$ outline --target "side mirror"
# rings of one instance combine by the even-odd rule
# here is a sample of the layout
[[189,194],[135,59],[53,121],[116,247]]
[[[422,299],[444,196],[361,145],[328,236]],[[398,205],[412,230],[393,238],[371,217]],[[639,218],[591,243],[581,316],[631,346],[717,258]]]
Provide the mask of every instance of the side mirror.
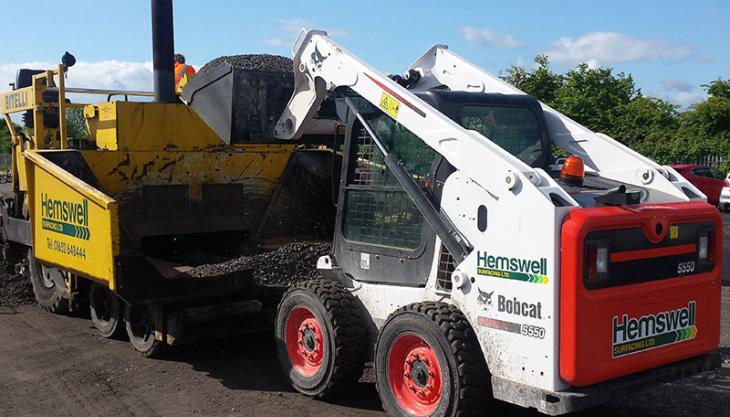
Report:
[[71,54],[67,51],[66,51],[62,57],[61,61],[64,66],[68,67],[72,67],[76,62],[76,58]]

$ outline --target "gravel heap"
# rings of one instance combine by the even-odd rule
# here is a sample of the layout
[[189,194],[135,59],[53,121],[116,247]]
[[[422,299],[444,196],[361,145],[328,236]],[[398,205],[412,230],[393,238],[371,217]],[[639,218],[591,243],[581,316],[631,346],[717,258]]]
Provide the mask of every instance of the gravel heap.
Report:
[[317,261],[320,256],[331,254],[332,247],[331,242],[319,241],[305,241],[286,244],[275,250],[248,256],[244,256],[216,264],[209,264],[197,266],[186,272],[186,275],[198,278],[218,277],[233,274],[245,270],[251,270],[254,282],[258,285],[269,286],[284,286],[318,277],[316,266]]
[[232,65],[235,69],[277,72],[293,72],[293,61],[286,57],[276,55],[262,54],[247,54],[243,55],[224,56],[216,58],[202,67],[199,73],[204,73],[214,67],[221,63],[226,63]]
[[34,303],[35,301],[30,281],[27,277],[17,273],[15,269],[15,265],[4,261],[0,261],[0,307],[6,307]]

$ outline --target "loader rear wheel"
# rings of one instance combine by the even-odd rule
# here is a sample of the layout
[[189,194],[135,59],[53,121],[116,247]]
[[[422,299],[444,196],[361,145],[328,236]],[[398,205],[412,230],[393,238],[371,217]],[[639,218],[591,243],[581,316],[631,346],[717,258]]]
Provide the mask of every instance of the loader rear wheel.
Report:
[[122,310],[117,296],[106,287],[99,284],[94,283],[90,286],[89,301],[90,315],[93,323],[100,335],[106,338],[113,338],[117,339],[121,337],[124,331]]
[[334,281],[322,280],[314,280],[294,285],[285,293],[279,305],[276,320],[276,343],[279,360],[293,387],[300,392],[313,397],[322,398],[333,396],[356,382],[362,374],[367,351],[367,335],[362,316],[353,296],[343,287]]
[[164,343],[155,339],[155,324],[150,313],[146,310],[126,305],[124,314],[125,328],[131,344],[135,350],[145,357],[153,357],[158,356],[163,353],[166,346]]
[[67,295],[66,283],[63,271],[57,268],[48,267],[40,263],[33,255],[32,250],[29,250],[27,255],[28,261],[28,269],[33,290],[36,300],[43,309],[54,314],[63,314],[69,312],[69,302]]
[[376,385],[386,412],[393,416],[413,417],[440,416],[465,416],[485,414],[485,406],[491,395],[488,372],[483,355],[475,334],[465,317],[455,306],[437,302],[425,302],[407,305],[394,312],[384,324],[377,341],[375,359]]

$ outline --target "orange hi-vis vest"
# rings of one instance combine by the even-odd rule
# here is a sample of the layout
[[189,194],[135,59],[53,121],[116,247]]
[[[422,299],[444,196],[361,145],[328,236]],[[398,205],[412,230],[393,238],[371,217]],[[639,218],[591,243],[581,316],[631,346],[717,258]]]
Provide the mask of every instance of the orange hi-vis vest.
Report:
[[184,86],[196,72],[194,68],[190,65],[183,64],[179,63],[175,63],[175,89],[179,92],[182,86]]

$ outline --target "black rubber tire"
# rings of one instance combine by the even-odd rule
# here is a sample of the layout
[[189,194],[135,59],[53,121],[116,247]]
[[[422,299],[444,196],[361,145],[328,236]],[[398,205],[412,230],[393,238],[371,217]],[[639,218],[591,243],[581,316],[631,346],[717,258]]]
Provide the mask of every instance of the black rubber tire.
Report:
[[[43,273],[44,269],[40,263],[33,255],[32,250],[29,250],[27,255],[28,263],[28,271],[34,294],[37,302],[46,311],[56,314],[64,314],[69,312],[69,301],[67,297],[67,293],[65,281],[62,277],[60,279],[56,276],[49,275],[45,281],[43,278]],[[46,271],[51,269],[55,271],[61,271],[56,268],[47,268]]]
[[120,339],[125,333],[125,329],[123,317],[123,312],[119,298],[105,286],[95,283],[91,283],[89,291],[89,311],[92,322],[101,336],[107,338]]
[[145,357],[158,357],[163,354],[166,349],[167,345],[164,343],[155,339],[154,334],[155,323],[154,324],[148,311],[135,308],[127,304],[125,306],[124,315],[125,329],[131,345],[139,353]]
[[[369,345],[365,323],[360,309],[351,293],[338,283],[330,280],[313,280],[293,285],[287,290],[278,306],[275,327],[275,339],[278,356],[282,368],[293,387],[303,394],[317,398],[328,398],[342,392],[356,383],[362,375]],[[322,365],[313,376],[304,376],[293,367],[287,351],[285,333],[286,323],[290,312],[296,307],[304,307],[312,312],[323,330],[323,350]]]
[[454,305],[438,302],[423,302],[407,305],[397,310],[388,318],[380,332],[376,343],[375,362],[376,385],[385,411],[392,416],[412,417],[412,415],[402,408],[392,392],[388,378],[388,359],[392,345],[398,337],[404,334],[415,334],[427,342],[436,353],[442,372],[442,389],[440,402],[429,416],[458,417],[485,415],[492,398],[490,379],[486,363],[475,333],[464,315]]

